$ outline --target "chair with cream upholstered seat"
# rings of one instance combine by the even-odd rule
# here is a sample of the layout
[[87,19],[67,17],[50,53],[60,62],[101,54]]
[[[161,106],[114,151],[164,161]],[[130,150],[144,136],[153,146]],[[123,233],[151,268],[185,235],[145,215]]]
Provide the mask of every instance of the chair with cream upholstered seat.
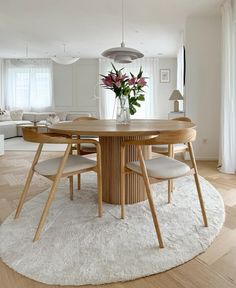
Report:
[[[140,140],[132,140],[123,142],[121,149],[121,218],[124,218],[125,194],[125,174],[133,172],[139,175],[143,178],[145,184],[147,196],[153,220],[159,244],[162,249],[164,246],[157,217],[152,197],[150,182],[149,178],[153,178],[161,181],[179,178],[180,177],[193,174],[195,181],[202,214],[204,225],[208,226],[207,218],[205,210],[199,178],[192,145],[192,141],[194,141],[196,137],[196,130],[191,128],[186,129],[166,132],[160,132],[158,136],[150,139]],[[171,150],[173,145],[178,143],[186,143],[188,147],[192,165],[192,169],[186,164],[171,157],[160,155],[156,158],[144,160],[142,152],[141,146],[146,145],[168,144]],[[125,149],[126,145],[135,145],[139,160],[125,164]]]
[[[85,155],[89,154],[96,153],[96,149],[93,144],[92,146],[91,143],[82,143],[76,146],[78,147],[76,148],[79,155]],[[78,122],[85,120],[98,120],[97,118],[89,116],[85,117],[79,117],[74,119],[73,122]],[[95,137],[92,138],[97,140],[99,140]],[[80,138],[80,136],[76,136],[79,138]],[[88,138],[90,139],[89,136]]]
[[[89,143],[80,143],[76,145],[73,145],[72,147],[72,151],[75,150],[76,150],[78,155],[86,155],[96,153],[96,148],[93,144]],[[98,120],[97,118],[90,116],[82,116],[84,117],[79,117],[74,119],[73,122],[78,122],[78,123],[84,120]],[[79,191],[81,188],[81,179],[80,174],[78,174],[77,179],[77,187]],[[74,135],[75,138],[79,139],[82,138],[78,135]],[[94,137],[92,139],[96,139],[98,142],[98,138]],[[91,139],[88,135],[88,137],[85,138],[87,139]]]
[[[173,156],[178,153],[182,153],[188,151],[188,146],[184,143],[177,143],[173,145],[173,151],[170,151],[170,150],[167,144],[157,145],[153,145],[152,148],[152,152],[161,154],[170,156],[171,153]],[[177,117],[179,118],[174,118],[170,120],[176,121],[180,121],[191,122],[191,119],[187,117]]]
[[[153,145],[152,148],[152,152],[164,155],[175,158],[175,154],[183,153],[188,151],[188,146],[184,143],[177,143],[173,145],[172,145],[170,150],[170,146],[166,144],[158,145]],[[173,192],[173,180],[171,179],[169,180],[168,181],[168,203],[172,202],[171,201],[171,192]],[[170,119],[176,121],[180,121],[191,122],[191,119],[187,117],[180,117],[176,118]]]
[[[39,145],[31,167],[16,211],[15,218],[18,218],[22,209],[33,176],[35,172],[53,181],[49,195],[46,203],[35,235],[33,241],[36,241],[39,237],[41,231],[46,220],[47,215],[56,192],[57,187],[61,178],[66,177],[73,180],[72,176],[86,172],[93,171],[97,173],[98,199],[98,214],[100,218],[102,215],[102,189],[101,166],[101,151],[100,144],[95,139],[73,139],[69,136],[55,133],[37,133],[37,132],[27,128],[22,128],[24,140],[35,143],[39,143]],[[44,143],[51,144],[68,144],[63,156],[50,159],[38,162],[39,160]],[[72,144],[80,144],[82,143],[88,143],[92,144],[96,147],[97,157],[97,161],[78,155],[70,155]],[[73,200],[73,182],[70,181],[70,199]]]

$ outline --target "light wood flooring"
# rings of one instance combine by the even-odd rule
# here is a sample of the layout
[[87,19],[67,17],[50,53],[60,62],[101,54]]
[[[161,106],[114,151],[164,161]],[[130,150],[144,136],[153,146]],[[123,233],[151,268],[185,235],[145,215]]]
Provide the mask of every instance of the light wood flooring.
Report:
[[[206,252],[185,264],[166,272],[133,281],[103,285],[85,287],[124,288],[137,288],[137,287],[150,288],[236,288],[236,176],[219,173],[216,168],[217,163],[213,161],[199,161],[198,164],[200,174],[216,187],[221,194],[224,200],[226,212],[226,220],[223,228],[220,234],[214,242]],[[0,158],[0,224],[16,207],[19,196],[23,186],[27,171],[33,158],[34,152],[9,152]],[[49,287],[53,288],[62,286],[51,286],[33,281],[13,271],[0,261],[0,288],[42,288]],[[31,188],[30,198],[44,190],[50,186],[50,182],[44,178],[38,176],[34,178]],[[53,152],[43,152],[43,158],[49,157]]]

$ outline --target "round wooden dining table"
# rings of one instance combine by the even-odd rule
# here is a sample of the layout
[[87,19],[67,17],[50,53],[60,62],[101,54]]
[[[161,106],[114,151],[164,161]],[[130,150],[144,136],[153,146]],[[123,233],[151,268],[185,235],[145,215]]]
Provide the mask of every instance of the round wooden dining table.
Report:
[[[102,169],[102,181],[103,201],[113,204],[120,204],[120,180],[121,176],[120,159],[120,151],[121,143],[126,140],[148,138],[157,134],[162,131],[174,131],[186,128],[191,128],[195,127],[195,124],[183,121],[167,120],[146,119],[144,120],[132,120],[128,125],[117,124],[115,120],[81,120],[77,122],[64,122],[53,125],[50,130],[54,132],[63,133],[74,135],[91,135],[98,136],[101,147]],[[143,180],[136,174],[131,173],[126,175],[125,187],[126,191],[126,195],[125,204],[131,204],[146,200],[146,195]],[[137,160],[136,148],[129,144],[126,149],[126,161],[128,162]],[[152,157],[150,147],[146,146],[142,148],[145,159]]]

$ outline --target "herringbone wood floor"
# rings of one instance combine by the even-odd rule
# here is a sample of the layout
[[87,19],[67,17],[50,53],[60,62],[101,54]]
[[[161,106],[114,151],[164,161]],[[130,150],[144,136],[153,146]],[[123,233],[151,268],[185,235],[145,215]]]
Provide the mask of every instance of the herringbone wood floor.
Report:
[[[199,161],[198,164],[200,174],[216,187],[223,197],[225,203],[226,213],[226,219],[224,227],[218,237],[206,252],[185,264],[166,272],[137,280],[123,283],[118,283],[96,286],[94,287],[119,288],[137,288],[137,287],[150,288],[231,288],[236,287],[236,176],[223,174],[219,173],[216,168],[217,162]],[[16,207],[17,203],[26,175],[34,154],[33,152],[9,152],[0,158],[0,224]],[[0,288],[42,288],[49,287],[53,288],[61,286],[50,286],[33,281],[20,275],[7,267],[4,263],[0,262]],[[36,176],[31,187],[30,194],[30,198],[44,190],[50,186],[50,182],[44,178]],[[50,157],[52,152],[43,153],[44,158]],[[89,288],[95,286],[85,286]]]

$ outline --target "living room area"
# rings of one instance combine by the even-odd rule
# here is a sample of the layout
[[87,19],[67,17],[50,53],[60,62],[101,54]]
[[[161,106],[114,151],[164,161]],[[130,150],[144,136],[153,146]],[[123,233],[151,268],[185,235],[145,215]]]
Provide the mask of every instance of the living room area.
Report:
[[149,0],[145,2],[130,0],[111,1],[105,0],[41,0],[0,0],[0,173],[0,288],[93,287],[126,288],[130,287],[187,288],[236,288],[235,264],[236,248],[236,81],[236,0]]

